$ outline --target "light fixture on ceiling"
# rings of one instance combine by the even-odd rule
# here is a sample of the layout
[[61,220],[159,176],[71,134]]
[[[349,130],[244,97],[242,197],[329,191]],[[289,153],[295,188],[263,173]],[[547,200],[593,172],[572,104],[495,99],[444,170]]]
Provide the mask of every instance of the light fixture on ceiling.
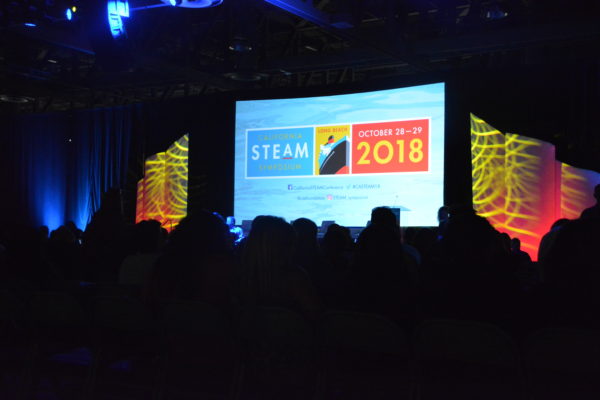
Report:
[[0,94],[0,102],[18,104],[23,104],[31,102],[33,98],[25,96],[18,95],[4,94]]
[[228,73],[224,74],[224,76],[232,80],[243,82],[255,82],[259,81],[268,77],[268,75],[266,74],[254,71],[235,71]]
[[484,18],[488,20],[499,20],[505,18],[509,15],[508,11],[497,2],[493,2],[484,9]]
[[129,4],[127,0],[108,0],[107,5],[107,12],[108,22],[112,36],[116,39],[126,36],[125,25],[122,18],[129,18],[130,15]]
[[171,6],[175,6],[185,8],[205,8],[217,6],[223,3],[223,0],[163,0],[161,1]]
[[228,47],[229,50],[232,51],[239,53],[247,53],[252,51],[253,50],[253,46],[249,39],[246,38],[241,36],[235,36],[231,42]]

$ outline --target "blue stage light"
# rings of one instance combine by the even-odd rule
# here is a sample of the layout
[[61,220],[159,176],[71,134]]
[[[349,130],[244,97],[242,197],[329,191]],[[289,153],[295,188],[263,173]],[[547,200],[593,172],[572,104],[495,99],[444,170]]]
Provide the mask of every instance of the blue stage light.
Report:
[[160,0],[164,3],[171,6],[185,8],[205,8],[217,6],[223,3],[223,0]]
[[109,0],[107,3],[107,11],[108,21],[110,29],[112,36],[116,39],[126,35],[124,23],[122,18],[128,18],[130,14],[129,13],[129,4],[127,0]]
[[24,23],[25,26],[30,27],[36,27],[37,25],[37,24],[29,22]]
[[69,21],[73,20],[72,19],[73,15],[71,8],[67,8],[65,12],[66,19]]

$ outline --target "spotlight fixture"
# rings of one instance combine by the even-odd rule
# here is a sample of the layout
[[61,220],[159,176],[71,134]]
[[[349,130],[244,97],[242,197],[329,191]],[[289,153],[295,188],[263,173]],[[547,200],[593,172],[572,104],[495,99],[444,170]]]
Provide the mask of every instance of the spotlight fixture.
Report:
[[223,3],[223,0],[161,0],[168,5],[186,8],[205,8],[217,6]]
[[109,0],[107,3],[107,12],[108,22],[110,29],[113,38],[118,39],[126,35],[125,26],[122,18],[129,18],[130,14],[129,9],[129,4],[127,0]]
[[26,22],[25,21],[24,26],[31,27],[37,27],[37,24],[32,22]]
[[68,7],[65,11],[65,16],[68,21],[72,21],[74,19],[75,15],[77,12],[77,7],[75,6],[70,6],[72,7]]

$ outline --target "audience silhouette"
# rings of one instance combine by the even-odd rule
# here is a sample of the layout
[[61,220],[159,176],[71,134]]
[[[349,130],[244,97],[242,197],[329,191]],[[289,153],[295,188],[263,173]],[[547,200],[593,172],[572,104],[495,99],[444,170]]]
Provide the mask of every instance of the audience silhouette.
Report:
[[[438,211],[439,227],[411,228],[404,236],[392,210],[386,207],[373,208],[369,225],[355,239],[349,228],[332,223],[321,239],[316,223],[306,218],[298,218],[290,224],[280,217],[263,215],[255,217],[248,236],[239,241],[229,232],[234,220],[228,218],[229,225],[217,214],[206,211],[191,213],[169,233],[155,220],[143,221],[129,228],[124,221],[119,190],[112,190],[105,195],[102,206],[83,233],[71,221],[53,231],[18,225],[0,231],[0,279],[3,290],[31,293],[57,287],[56,281],[75,282],[92,281],[86,285],[108,283],[138,287],[140,291],[130,292],[156,313],[165,302],[202,302],[233,317],[256,307],[277,307],[294,310],[315,326],[325,321],[330,310],[357,315],[368,313],[386,317],[404,329],[414,329],[422,322],[431,318],[477,321],[495,324],[520,340],[541,327],[563,327],[585,329],[600,329],[600,273],[597,250],[600,240],[599,204],[587,208],[577,220],[559,219],[541,239],[537,263],[521,248],[519,239],[498,231],[484,218],[476,214],[470,205],[444,206]],[[600,197],[599,184],[595,189],[596,199]]]
[[282,218],[271,216],[258,216],[254,220],[242,253],[239,274],[238,292],[240,303],[244,306],[283,306],[299,311],[312,320],[317,318],[321,306],[315,289],[306,271],[302,269],[294,259],[295,249],[297,245],[297,237],[293,227]]
[[221,218],[207,211],[201,211],[182,219],[170,236],[169,242],[155,264],[145,292],[148,299],[152,302],[164,300],[196,300],[205,302],[227,310],[231,304],[231,281],[234,269],[233,264],[232,241],[227,226]]

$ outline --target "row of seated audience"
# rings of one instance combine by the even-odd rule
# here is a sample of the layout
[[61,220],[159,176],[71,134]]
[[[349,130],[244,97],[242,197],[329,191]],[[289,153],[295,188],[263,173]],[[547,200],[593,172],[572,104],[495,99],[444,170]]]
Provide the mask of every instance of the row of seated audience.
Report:
[[309,320],[317,320],[324,309],[347,309],[384,315],[409,328],[424,318],[443,317],[493,322],[516,334],[524,334],[542,326],[559,325],[599,328],[600,278],[596,246],[600,243],[600,218],[590,212],[575,221],[559,220],[542,241],[538,263],[532,263],[527,253],[521,251],[518,241],[500,233],[469,207],[443,207],[439,213],[440,225],[437,229],[421,228],[400,229],[391,210],[382,206],[373,210],[370,224],[354,241],[348,228],[333,224],[319,241],[316,223],[303,217],[290,223],[276,216],[257,216],[253,222],[249,235],[237,244],[224,220],[216,214],[204,211],[189,215],[169,234],[155,221],[144,221],[131,228],[124,224],[118,194],[109,193],[84,233],[70,223],[47,235],[47,231],[24,228],[5,230],[0,238],[0,279],[4,285],[37,285],[50,280],[110,281],[139,286],[144,300],[151,305],[165,299],[186,299],[203,301],[229,311],[252,305],[282,306],[299,311]]

